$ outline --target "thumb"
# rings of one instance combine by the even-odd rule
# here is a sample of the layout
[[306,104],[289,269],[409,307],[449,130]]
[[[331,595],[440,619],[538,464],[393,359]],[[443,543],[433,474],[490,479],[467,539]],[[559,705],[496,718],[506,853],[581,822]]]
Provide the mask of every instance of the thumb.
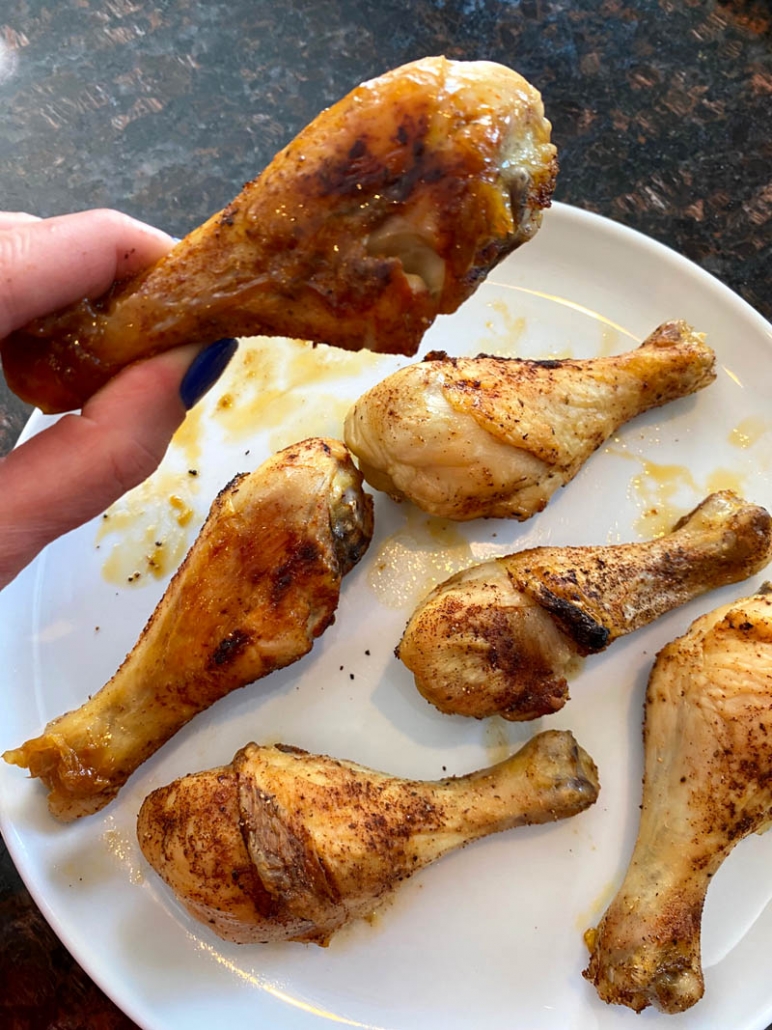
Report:
[[[177,348],[127,368],[88,401],[80,414],[68,414],[14,450],[0,464],[0,587],[6,584],[50,541],[103,512],[116,499],[149,476],[159,464],[176,429],[184,420],[186,407],[179,389],[201,348],[193,345]],[[215,372],[219,375],[236,349],[236,341],[218,341],[211,349],[215,356]],[[187,403],[204,393],[200,373],[194,395],[186,397]]]

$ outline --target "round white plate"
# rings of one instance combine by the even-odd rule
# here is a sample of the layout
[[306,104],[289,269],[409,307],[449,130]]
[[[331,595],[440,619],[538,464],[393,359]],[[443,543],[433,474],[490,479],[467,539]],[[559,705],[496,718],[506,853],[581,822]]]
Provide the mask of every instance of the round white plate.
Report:
[[[336,623],[303,661],[227,698],[199,716],[138,771],[114,803],[97,815],[66,827],[49,818],[41,785],[0,762],[1,829],[16,863],[43,913],[80,963],[129,1016],[147,1030],[186,1030],[227,1024],[301,1030],[329,1023],[394,1030],[503,1028],[510,1030],[601,1030],[662,1027],[761,1030],[772,1020],[772,987],[767,960],[772,939],[772,835],[742,841],[711,884],[704,917],[705,999],[677,1018],[605,1006],[581,975],[587,958],[582,932],[598,921],[624,871],[634,838],[640,797],[642,696],[654,654],[699,614],[755,590],[763,577],[703,597],[587,660],[562,713],[529,725],[443,716],[421,699],[393,652],[413,604],[430,586],[464,564],[525,546],[635,541],[660,532],[717,487],[727,486],[772,509],[772,327],[719,282],[659,244],[597,216],[556,204],[536,239],[503,264],[459,313],[436,322],[422,351],[588,357],[628,350],[666,319],[683,318],[704,332],[718,355],[718,380],[704,392],[633,420],[599,451],[541,515],[524,524],[484,521],[458,526],[427,518],[410,506],[377,498],[375,540],[360,566],[346,580]],[[144,862],[133,835],[136,813],[147,792],[187,772],[226,762],[248,741],[289,743],[401,775],[437,778],[489,765],[547,726],[570,728],[598,763],[603,788],[597,805],[572,820],[490,837],[446,858],[405,883],[374,919],[343,930],[325,950],[311,945],[229,946],[187,915]],[[115,511],[56,542],[0,596],[0,653],[4,670],[0,750],[18,745],[60,712],[78,705],[106,681],[132,646],[214,495],[236,471],[254,469],[272,451],[303,436],[340,434],[344,410],[366,387],[406,361],[278,341],[245,345],[224,379],[191,415],[155,478]],[[143,557],[160,534],[164,542],[159,579]],[[47,422],[35,415],[29,433]]]

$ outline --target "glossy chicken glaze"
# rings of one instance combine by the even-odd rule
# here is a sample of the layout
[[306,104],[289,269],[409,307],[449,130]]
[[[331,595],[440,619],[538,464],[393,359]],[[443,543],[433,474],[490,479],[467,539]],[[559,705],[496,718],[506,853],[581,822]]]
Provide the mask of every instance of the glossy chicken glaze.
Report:
[[514,71],[490,62],[450,62],[439,56],[412,63],[362,85],[313,121],[234,201],[191,234],[147,272],[113,287],[102,299],[84,301],[28,325],[0,342],[5,380],[18,395],[49,413],[77,408],[124,365],[177,345],[243,335],[281,335],[356,349],[412,354],[437,314],[455,311],[499,260],[533,236],[551,199],[557,170],[556,155],[539,93]]

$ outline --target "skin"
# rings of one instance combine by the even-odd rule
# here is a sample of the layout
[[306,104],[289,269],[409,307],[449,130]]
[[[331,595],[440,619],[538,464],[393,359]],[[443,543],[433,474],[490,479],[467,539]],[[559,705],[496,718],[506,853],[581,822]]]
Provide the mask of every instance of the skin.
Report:
[[[178,347],[148,361],[129,366],[86,402],[79,414],[68,414],[0,460],[0,588],[4,587],[52,540],[94,517],[153,472],[186,413],[178,392],[182,377],[201,346]],[[162,258],[174,245],[170,236],[114,210],[92,210],[46,219],[22,213],[0,213],[0,340],[30,321],[86,296],[99,296],[116,280],[138,272]]]

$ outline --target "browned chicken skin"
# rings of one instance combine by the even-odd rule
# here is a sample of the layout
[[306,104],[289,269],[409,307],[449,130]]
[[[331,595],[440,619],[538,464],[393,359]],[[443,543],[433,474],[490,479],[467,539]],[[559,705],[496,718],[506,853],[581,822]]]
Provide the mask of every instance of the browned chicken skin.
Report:
[[637,349],[621,355],[583,360],[528,360],[490,357],[450,358],[440,352],[394,373],[363,395],[349,412],[343,435],[368,483],[398,499],[408,499],[433,516],[462,520],[488,516],[525,520],[544,508],[555,491],[569,482],[587,460],[621,425],[643,412],[700,390],[715,380],[714,353],[684,321],[664,323]]
[[747,835],[767,829],[772,818],[772,594],[768,583],[759,594],[722,607],[696,620],[685,635],[666,646],[656,659],[647,690],[644,733],[645,767],[639,833],[624,881],[598,927],[585,935],[592,956],[585,974],[604,1001],[628,1006],[638,1012],[651,1004],[668,1013],[682,1012],[698,1002],[704,992],[700,942],[702,912],[709,882],[734,846]]
[[662,539],[642,543],[589,547],[537,547],[483,563],[455,575],[433,590],[412,615],[397,649],[398,656],[413,673],[418,690],[441,711],[480,718],[498,714],[509,720],[532,719],[559,710],[569,697],[567,681],[580,657],[601,651],[619,637],[644,626],[662,614],[711,589],[747,578],[765,567],[772,556],[772,520],[765,509],[745,502],[728,490],[711,495]]
[[112,799],[134,770],[189,720],[223,696],[301,658],[334,620],[342,578],[364,554],[372,536],[372,503],[343,444],[333,440],[311,439],[282,450],[251,474],[236,477],[217,497],[202,530],[129,655],[110,681],[82,706],[50,722],[41,735],[4,754],[5,761],[27,768],[49,789],[49,810],[66,822],[99,810]]
[[347,762],[284,747],[245,746],[228,766],[186,776],[148,795],[138,815],[138,838],[145,857],[192,914],[224,938],[241,944],[291,940],[324,943],[347,922],[368,915],[400,882],[448,852],[486,835],[530,823],[544,823],[577,814],[595,802],[599,789],[595,765],[567,730],[541,733],[503,763],[468,775],[431,782],[400,779]]
[[85,300],[47,318],[39,319],[0,343],[5,378],[17,395],[51,413],[76,408],[126,364],[183,343],[211,341],[219,337],[262,334],[288,336],[350,348],[412,354],[436,315],[454,311],[501,258],[532,237],[551,198],[558,164],[539,93],[514,71],[490,62],[453,62],[437,56],[409,64],[362,85],[316,118],[232,203],[193,232],[150,270],[113,288],[100,300]]

